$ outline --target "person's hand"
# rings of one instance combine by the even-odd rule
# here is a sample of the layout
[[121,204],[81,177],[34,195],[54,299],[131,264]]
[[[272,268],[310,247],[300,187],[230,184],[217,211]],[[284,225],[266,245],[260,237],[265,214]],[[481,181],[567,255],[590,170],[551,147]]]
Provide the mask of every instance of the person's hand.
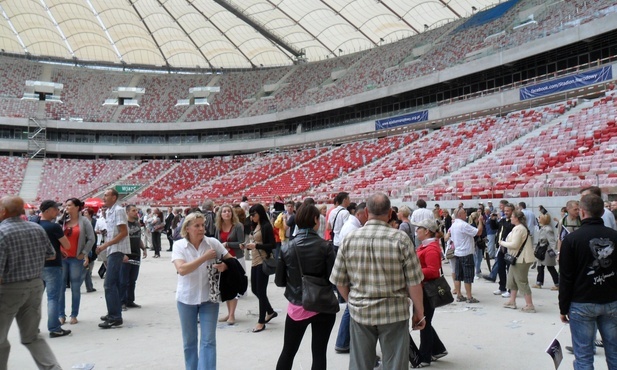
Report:
[[101,245],[96,248],[96,253],[99,254],[106,249],[104,248],[105,244],[104,244]]
[[215,264],[213,264],[213,267],[217,269],[221,273],[227,270],[228,268],[226,264],[222,262],[221,263]]
[[252,250],[256,248],[256,243],[247,243],[249,244],[245,244],[246,249]]
[[123,263],[128,263],[129,261],[129,257],[126,255],[124,255],[123,258]]
[[415,314],[412,317],[412,330],[421,330],[425,328],[426,322],[425,316],[419,317]]
[[216,257],[216,251],[212,249],[206,251],[204,255],[204,256],[206,259],[207,260],[215,259]]
[[83,262],[83,267],[86,268],[88,267],[89,263],[89,262],[88,258],[85,258]]
[[568,319],[567,315],[560,315],[560,318],[562,323],[567,323],[565,324],[569,323],[569,319]]
[[76,257],[78,260],[82,260],[86,257],[85,256],[83,253],[76,256]]

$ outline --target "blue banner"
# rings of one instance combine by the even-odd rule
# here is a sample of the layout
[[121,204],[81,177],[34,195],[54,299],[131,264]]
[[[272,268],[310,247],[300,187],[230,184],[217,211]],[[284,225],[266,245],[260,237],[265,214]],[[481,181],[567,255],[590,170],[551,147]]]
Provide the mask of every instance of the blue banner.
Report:
[[595,84],[603,81],[612,80],[612,66],[607,66],[600,69],[584,72],[579,74],[561,78],[547,82],[520,89],[520,100],[525,100],[548,95],[567,90]]
[[405,115],[387,118],[388,119],[375,120],[375,130],[388,129],[400,126],[416,123],[428,120],[428,109],[423,111],[410,113]]

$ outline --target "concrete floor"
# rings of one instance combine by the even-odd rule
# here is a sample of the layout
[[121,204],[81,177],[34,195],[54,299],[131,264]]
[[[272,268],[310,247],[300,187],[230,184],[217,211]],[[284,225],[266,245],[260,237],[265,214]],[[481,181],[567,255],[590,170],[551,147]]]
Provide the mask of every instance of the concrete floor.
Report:
[[[83,287],[78,325],[64,325],[74,332],[68,337],[49,339],[46,327],[46,298],[43,304],[43,318],[40,326],[41,332],[51,346],[64,369],[69,369],[87,363],[95,364],[95,369],[183,369],[183,355],[178,315],[175,304],[176,272],[170,261],[171,253],[163,251],[161,259],[152,259],[153,252],[143,261],[137,286],[136,301],[144,307],[124,312],[124,327],[104,331],[98,328],[99,316],[106,313],[102,279],[94,277],[96,292],[86,294]],[[473,285],[474,296],[480,300],[479,304],[456,303],[437,309],[433,324],[450,354],[431,365],[433,369],[553,369],[552,360],[544,351],[562,327],[558,316],[557,292],[546,289],[533,291],[537,313],[529,314],[501,307],[506,299],[492,294],[498,285],[481,280]],[[280,316],[267,325],[267,330],[260,333],[250,333],[257,320],[258,304],[256,297],[251,292],[239,300],[236,325],[219,324],[217,336],[218,369],[274,369],[282,346],[287,302],[283,296],[283,289],[275,286],[271,277],[268,292],[271,303]],[[17,327],[14,323],[9,334],[12,345],[8,368],[18,370],[36,368],[27,350],[20,344]],[[334,348],[341,310],[330,338],[328,360],[328,369],[348,369],[348,355],[335,353]],[[310,329],[306,334],[294,364],[294,370],[311,369],[310,341]],[[597,350],[596,369],[607,369],[602,348]],[[563,346],[571,344],[569,329],[565,328],[558,338]],[[561,369],[572,368],[573,355],[565,353]],[[219,316],[224,316],[228,311],[222,303]],[[530,270],[530,281],[535,281],[536,270]],[[413,332],[412,335],[419,345],[419,332]],[[443,269],[449,277],[450,267],[446,263]],[[518,306],[524,305],[523,300],[519,298]],[[163,249],[168,248],[165,239]],[[70,302],[70,290],[66,300]]]

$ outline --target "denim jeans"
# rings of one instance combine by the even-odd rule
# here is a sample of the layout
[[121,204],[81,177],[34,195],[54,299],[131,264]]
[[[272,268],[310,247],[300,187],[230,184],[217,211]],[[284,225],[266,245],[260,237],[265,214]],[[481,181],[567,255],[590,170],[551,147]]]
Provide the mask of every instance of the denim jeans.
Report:
[[116,252],[107,257],[107,269],[104,284],[105,296],[109,319],[116,320],[122,319],[122,305],[120,297],[120,277],[124,254],[120,252]]
[[47,326],[49,332],[59,332],[61,329],[61,325],[59,319],[59,301],[65,286],[65,280],[63,280],[63,268],[60,266],[54,266],[50,267],[44,267],[42,275],[42,278],[44,282],[47,293],[47,311],[48,315]]
[[87,291],[90,292],[94,289],[92,279],[92,272],[94,268],[95,262],[95,260],[91,260],[88,266],[88,267],[83,269],[82,274],[82,279],[85,284],[86,288]]
[[493,259],[495,258],[497,253],[495,240],[496,238],[496,234],[487,234],[487,241],[488,239],[487,246],[487,252],[490,258]]
[[350,316],[348,307],[347,306],[342,316],[335,345],[335,349],[341,349],[345,350],[349,349],[350,345],[350,330],[349,326],[350,320]]
[[481,267],[483,260],[483,250],[479,248],[476,247],[474,253],[474,254],[475,274],[481,274]]
[[596,331],[596,324],[601,336],[604,344],[604,348],[608,369],[617,369],[617,301],[603,304],[572,302],[569,313],[570,328],[575,358],[574,365],[574,370],[592,370],[594,359],[594,343]]
[[127,263],[123,263],[121,270],[120,297],[122,304],[135,303],[135,288],[137,279],[139,274],[140,266]]
[[499,289],[502,291],[506,291],[507,272],[506,270],[507,266],[504,260],[504,253],[500,248],[498,252],[492,269],[489,275],[493,279],[499,278]]
[[[79,313],[81,294],[80,290],[82,282],[83,261],[76,258],[67,258],[63,260],[63,282],[70,281],[72,301],[71,302],[71,317],[77,317]],[[63,287],[59,303],[59,317],[64,318],[66,317],[65,310],[65,306],[66,284]]]
[[[184,352],[185,366],[185,370],[212,370],[216,369],[216,328],[219,309],[219,303],[205,302],[198,305],[189,305],[179,302],[177,302],[182,334]],[[199,338],[199,349],[198,346],[198,324],[201,332]]]

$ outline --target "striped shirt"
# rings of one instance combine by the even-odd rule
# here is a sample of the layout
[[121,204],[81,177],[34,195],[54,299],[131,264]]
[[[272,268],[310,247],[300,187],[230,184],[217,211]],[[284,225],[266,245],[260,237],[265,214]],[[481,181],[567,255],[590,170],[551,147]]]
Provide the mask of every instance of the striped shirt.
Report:
[[[107,211],[105,219],[107,233],[106,240],[112,240],[119,232],[119,225],[125,225],[128,229],[128,221],[125,209],[117,203],[109,209]],[[115,244],[110,245],[107,249],[107,255],[111,255],[113,253],[120,252],[124,254],[131,254],[130,241],[128,235]]]
[[6,219],[0,223],[0,277],[2,284],[12,283],[30,280],[41,277],[44,264],[46,259],[56,256],[54,248],[49,240],[45,231],[41,226],[35,223],[22,220],[19,216]]
[[381,325],[403,321],[410,318],[408,295],[408,287],[420,284],[423,279],[423,275],[419,261],[408,236],[402,231],[390,227],[387,223],[377,220],[369,220],[364,227],[353,231],[346,236],[338,252],[334,267],[329,280],[336,285],[349,286],[350,290],[348,304],[350,314],[355,321],[364,325]]

